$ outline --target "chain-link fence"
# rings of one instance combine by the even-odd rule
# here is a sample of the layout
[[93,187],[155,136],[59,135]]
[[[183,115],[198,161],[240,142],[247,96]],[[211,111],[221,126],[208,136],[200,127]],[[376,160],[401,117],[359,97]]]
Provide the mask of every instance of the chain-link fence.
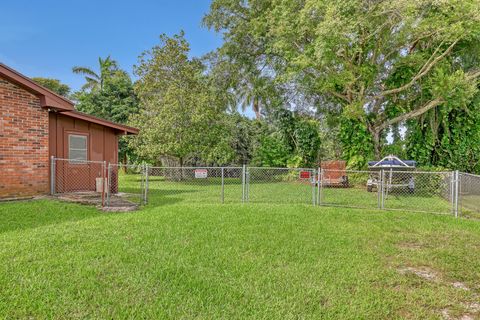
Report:
[[454,178],[455,172],[429,172],[382,170],[361,171],[347,170],[321,170],[321,176],[318,203],[322,205],[349,207],[391,209],[444,213],[455,212]]
[[142,205],[146,200],[146,166],[141,165],[108,164],[108,185],[107,200],[106,202],[107,206],[125,206],[131,204]]
[[368,208],[379,208],[380,204],[381,180],[381,174],[377,172],[346,170],[321,170],[319,181],[318,179],[319,191],[318,204],[322,205],[333,206]]
[[267,203],[300,204],[401,210],[460,214],[467,216],[480,215],[480,176],[471,174],[455,172],[438,172],[400,171],[381,169],[367,171],[343,170],[323,170],[319,168],[292,169],[288,168],[242,167],[157,167],[146,165],[107,164],[99,161],[87,161],[52,158],[51,167],[51,194],[82,194],[86,197],[95,198],[103,205],[116,206],[123,201],[137,205],[148,203],[152,205],[159,205],[183,202],[188,203]]
[[473,216],[479,218],[480,216],[480,176],[472,174],[464,173],[459,173],[458,178],[459,183],[458,200],[458,204],[460,208],[462,216]]
[[287,203],[310,204],[315,204],[316,195],[315,180],[317,170],[313,169],[266,168],[261,167],[248,167],[246,170],[246,179],[244,195],[245,201],[255,203]]
[[383,182],[382,208],[389,209],[399,209],[407,211],[420,211],[440,213],[448,213],[455,212],[455,207],[453,191],[455,187],[454,172],[431,172],[382,170]]
[[78,199],[86,203],[95,202],[104,205],[107,178],[106,171],[106,163],[102,161],[92,161],[51,158],[51,172],[50,186],[52,195],[61,195],[65,198]]
[[148,175],[147,179],[148,197],[149,204],[159,204],[183,202],[196,203],[230,203],[242,201],[242,192],[244,184],[243,177],[243,169],[240,167],[151,167],[149,166],[147,170]]

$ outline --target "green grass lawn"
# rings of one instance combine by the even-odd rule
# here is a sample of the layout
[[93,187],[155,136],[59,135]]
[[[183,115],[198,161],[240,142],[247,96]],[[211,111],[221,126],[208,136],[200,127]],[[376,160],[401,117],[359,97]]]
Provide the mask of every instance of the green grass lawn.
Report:
[[[455,219],[451,216],[402,212],[321,207],[302,205],[258,203],[254,204],[228,203],[224,205],[201,203],[202,194],[185,187],[184,193],[173,192],[160,196],[136,213],[103,213],[90,207],[48,200],[4,203],[0,205],[0,318],[50,319],[55,318],[118,318],[277,319],[342,319],[441,318],[446,312],[453,318],[468,314],[474,318],[480,315],[471,304],[480,300],[480,222],[475,220]],[[200,201],[187,201],[188,196]]]

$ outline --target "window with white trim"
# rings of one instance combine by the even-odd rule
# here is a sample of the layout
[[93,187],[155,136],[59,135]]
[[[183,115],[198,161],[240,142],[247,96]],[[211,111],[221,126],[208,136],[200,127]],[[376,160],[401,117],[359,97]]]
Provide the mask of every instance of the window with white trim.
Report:
[[86,161],[87,159],[87,137],[86,135],[82,135],[70,134],[69,137],[69,150],[68,148],[69,154],[69,159],[72,160],[81,160]]

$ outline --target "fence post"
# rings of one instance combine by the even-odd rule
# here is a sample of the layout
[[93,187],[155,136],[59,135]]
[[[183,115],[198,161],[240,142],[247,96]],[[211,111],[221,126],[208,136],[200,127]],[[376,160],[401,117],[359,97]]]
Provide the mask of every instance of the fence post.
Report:
[[108,207],[110,206],[111,188],[111,179],[112,181],[111,172],[111,165],[109,161],[107,169],[107,189],[106,206]]
[[248,167],[246,167],[246,201],[249,202],[250,179],[250,172]]
[[103,161],[102,166],[102,176],[101,174],[102,181],[101,185],[102,189],[102,207],[106,206],[105,205],[105,191],[106,187],[105,178],[105,173],[107,169],[106,162],[107,161]]
[[455,202],[454,209],[455,217],[458,218],[458,214],[459,194],[460,194],[459,189],[459,172],[457,169],[455,172],[455,198],[454,196]]
[[56,179],[55,172],[55,157],[53,156],[51,156],[51,162],[50,171],[51,169],[50,176],[50,191],[51,195],[55,195],[55,177]]
[[314,169],[309,169],[311,177],[310,178],[310,182],[312,185],[312,205],[315,206],[316,206],[316,186],[315,178],[316,174],[316,170]]
[[223,205],[224,201],[224,167],[222,167],[221,170],[221,202]]
[[385,171],[382,169],[380,172],[381,175],[380,180],[381,198],[381,209],[385,209]]
[[320,197],[320,188],[321,170],[319,166],[317,169],[317,171],[315,181],[315,183],[317,191],[317,199],[316,203],[319,207],[320,205],[321,200]]
[[[144,196],[145,184],[145,165],[144,161],[141,165],[140,187],[139,202],[140,205],[144,203],[145,195]],[[125,166],[125,171],[128,171],[128,165]]]
[[324,188],[323,184],[324,178],[324,171],[325,171],[322,167],[320,170],[319,193],[319,205],[322,205],[323,203],[323,190]]
[[451,202],[451,211],[452,215],[455,215],[455,200],[456,196],[455,187],[456,189],[455,180],[455,175],[456,175],[455,171],[452,171],[450,175],[450,186],[451,190],[450,194]]
[[[382,191],[381,186],[382,176],[381,171],[378,172],[377,181],[377,205],[378,209],[381,209],[382,207]],[[374,184],[373,177],[374,179],[373,174],[369,177],[371,177],[372,182],[372,190],[373,188],[373,182]]]
[[246,172],[246,166],[247,165],[243,164],[242,169],[242,203],[246,202],[245,201],[245,188]]
[[144,204],[146,204],[148,203],[148,199],[149,181],[149,165],[147,164],[145,164],[145,169],[144,173],[145,179],[144,198]]

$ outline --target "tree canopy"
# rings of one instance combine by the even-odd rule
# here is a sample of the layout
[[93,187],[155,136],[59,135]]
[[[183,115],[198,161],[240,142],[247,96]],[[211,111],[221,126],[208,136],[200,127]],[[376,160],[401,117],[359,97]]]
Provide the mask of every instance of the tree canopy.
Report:
[[98,57],[99,72],[97,72],[92,69],[88,67],[76,66],[72,68],[73,73],[78,74],[84,75],[86,82],[82,88],[83,91],[87,91],[92,90],[92,91],[99,90],[103,90],[103,87],[106,80],[110,78],[119,71],[118,65],[116,61],[109,56],[105,58]]
[[127,73],[121,70],[117,70],[109,76],[104,78],[102,86],[102,90],[96,90],[92,91],[83,89],[72,96],[77,102],[77,110],[113,121],[126,124],[130,116],[138,112],[138,102],[134,90],[133,83]]
[[38,77],[33,77],[32,80],[44,87],[58,94],[68,98],[70,94],[71,90],[71,88],[67,85],[60,82],[61,81],[57,79]]
[[[73,72],[85,75],[85,83],[79,91],[74,93],[72,97],[76,102],[76,109],[83,112],[112,121],[124,124],[128,122],[131,117],[139,112],[139,107],[138,100],[135,94],[132,80],[126,71],[120,69],[116,61],[109,56],[105,59],[99,58],[99,74],[86,67],[75,67]],[[127,162],[129,158],[136,159],[136,155],[133,149],[129,148],[124,138],[119,140],[119,157],[123,162]]]
[[230,150],[225,141],[221,138],[223,120],[222,118],[223,106],[218,105],[217,101],[211,93],[207,80],[203,73],[204,67],[199,60],[189,58],[189,46],[182,33],[171,37],[161,35],[159,44],[141,55],[135,69],[138,80],[134,86],[142,107],[140,114],[132,118],[131,124],[140,128],[140,134],[131,141],[132,145],[137,149],[139,155],[155,162],[160,161],[162,157],[175,157],[182,166],[187,159],[199,157],[207,161],[216,158],[217,163],[225,161],[231,157]]
[[273,0],[214,0],[203,22],[209,27],[223,34],[225,42],[220,51],[236,64],[270,78],[280,86],[286,86],[310,98],[319,111],[333,113],[350,120],[342,123],[358,122],[359,130],[369,136],[362,139],[371,145],[375,156],[380,156],[386,131],[396,124],[404,125],[407,121],[418,118],[427,112],[440,106],[466,107],[477,92],[477,82],[480,72],[477,68],[479,56],[471,56],[471,52],[478,52],[480,29],[480,2],[476,0],[459,0],[443,1],[421,0],[381,1],[349,0],[345,1],[322,0],[287,1]]
[[[175,165],[191,164],[220,165],[249,163],[265,166],[315,166],[322,160],[344,158],[350,168],[365,168],[367,161],[389,154],[415,159],[420,165],[459,169],[480,173],[480,95],[479,90],[480,68],[480,0],[307,0],[295,1],[273,0],[212,0],[209,11],[202,20],[205,26],[223,35],[224,41],[219,48],[201,57],[193,57],[183,32],[173,36],[161,35],[159,44],[141,54],[133,71],[135,82],[111,57],[99,58],[97,68],[74,67],[72,71],[85,77],[85,85],[70,97],[77,101],[79,110],[140,128],[140,134],[122,143],[122,153],[128,152],[140,161],[158,162],[168,159]],[[68,95],[68,88],[52,79],[43,79],[44,86]],[[252,110],[254,119],[245,117]]]

